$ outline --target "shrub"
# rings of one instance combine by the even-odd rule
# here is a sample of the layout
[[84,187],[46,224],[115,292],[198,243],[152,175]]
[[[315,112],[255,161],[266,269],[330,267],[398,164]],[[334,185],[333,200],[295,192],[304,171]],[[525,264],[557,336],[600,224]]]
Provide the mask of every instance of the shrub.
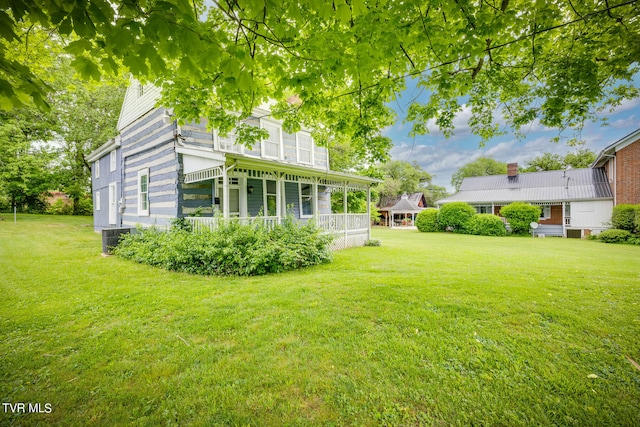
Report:
[[504,236],[507,234],[505,225],[501,218],[495,215],[489,214],[477,214],[472,217],[467,226],[467,231],[471,234],[475,235],[494,236]]
[[613,207],[612,218],[612,225],[615,229],[626,230],[630,232],[633,232],[638,229],[637,224],[636,218],[640,211],[640,205],[622,204]]
[[364,246],[371,247],[380,247],[381,245],[381,241],[376,239],[365,240]]
[[329,248],[332,239],[330,235],[324,234],[312,222],[305,225],[299,225],[289,216],[282,224],[271,228],[262,223],[257,223],[243,225],[235,221],[222,221],[214,231],[191,232],[177,226],[166,232],[153,228],[140,230],[137,234],[124,235],[113,253],[128,259],[173,271],[187,272],[192,274],[243,275],[257,275],[290,270],[331,261],[332,254]]
[[422,211],[417,215],[416,220],[416,225],[419,231],[424,232],[433,232],[442,231],[442,227],[438,224],[438,209],[429,208]]
[[62,199],[58,199],[52,204],[47,207],[46,213],[50,214],[61,215],[71,215],[73,212],[73,208],[72,204],[68,203]]
[[541,207],[521,202],[515,202],[501,208],[500,214],[506,218],[514,234],[525,234],[529,232],[531,222],[536,222],[539,220],[541,212]]
[[455,231],[464,231],[468,222],[476,213],[474,208],[470,205],[464,202],[454,202],[443,205],[439,210],[437,220],[441,227],[450,227]]
[[615,229],[609,229],[604,231],[599,234],[598,239],[599,240],[606,243],[623,243],[627,241],[631,237],[631,233],[627,230]]

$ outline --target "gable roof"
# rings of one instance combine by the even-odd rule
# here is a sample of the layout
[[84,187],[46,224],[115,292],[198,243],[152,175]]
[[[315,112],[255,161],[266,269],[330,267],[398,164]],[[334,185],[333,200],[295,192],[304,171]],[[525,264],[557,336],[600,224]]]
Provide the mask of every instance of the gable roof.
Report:
[[[382,197],[378,205],[380,209],[388,210],[392,208],[396,204],[402,200],[404,195],[399,195],[394,197]],[[421,204],[426,207],[426,199],[423,192],[417,192],[415,193],[411,193],[406,195],[408,201],[412,203],[417,208],[421,208]]]
[[629,145],[640,140],[640,129],[638,129],[633,132],[616,141],[603,149],[599,154],[595,161],[593,162],[592,167],[601,167],[605,165],[610,158],[614,156],[616,152]]
[[511,178],[506,175],[500,175],[465,178],[458,193],[444,199],[439,200],[436,204],[442,204],[459,201],[470,203],[509,203],[517,201],[528,202],[555,202],[577,200],[613,199],[613,195],[603,168],[587,168],[583,169],[577,169],[523,173]]

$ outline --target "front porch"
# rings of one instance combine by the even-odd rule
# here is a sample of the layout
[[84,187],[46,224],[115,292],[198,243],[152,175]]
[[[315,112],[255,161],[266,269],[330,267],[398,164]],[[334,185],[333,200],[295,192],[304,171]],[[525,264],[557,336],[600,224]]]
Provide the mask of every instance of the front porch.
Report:
[[244,161],[240,159],[229,159],[224,163],[195,171],[186,168],[179,190],[178,216],[187,219],[194,230],[213,229],[222,221],[235,221],[245,224],[259,223],[271,227],[281,223],[287,216],[291,216],[298,222],[314,221],[324,232],[336,235],[333,247],[339,249],[361,245],[370,239],[370,184],[375,181],[368,178],[328,171],[317,171],[285,165],[275,171],[273,162]]

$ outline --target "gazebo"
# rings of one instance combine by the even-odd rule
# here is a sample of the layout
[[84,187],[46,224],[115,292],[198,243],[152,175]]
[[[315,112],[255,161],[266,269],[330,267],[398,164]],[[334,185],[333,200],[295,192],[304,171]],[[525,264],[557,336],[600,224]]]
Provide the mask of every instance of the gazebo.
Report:
[[381,211],[386,211],[387,213],[385,220],[385,225],[392,228],[397,227],[415,227],[415,218],[417,214],[421,212],[424,208],[420,207],[411,201],[410,201],[408,196],[405,192],[397,203],[390,207],[378,209]]

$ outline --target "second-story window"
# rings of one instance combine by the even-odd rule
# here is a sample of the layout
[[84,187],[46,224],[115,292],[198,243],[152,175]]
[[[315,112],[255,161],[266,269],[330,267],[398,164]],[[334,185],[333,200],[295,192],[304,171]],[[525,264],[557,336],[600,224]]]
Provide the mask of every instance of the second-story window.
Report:
[[313,164],[313,141],[310,135],[305,133],[298,133],[296,137],[297,141],[297,154],[298,162],[306,164]]
[[116,150],[114,150],[110,152],[110,171],[112,172],[116,170],[116,159],[117,161],[116,154]]
[[265,157],[278,159],[280,158],[281,136],[281,128],[277,125],[266,121],[262,121],[261,127],[269,132],[269,137],[262,141],[262,156]]

